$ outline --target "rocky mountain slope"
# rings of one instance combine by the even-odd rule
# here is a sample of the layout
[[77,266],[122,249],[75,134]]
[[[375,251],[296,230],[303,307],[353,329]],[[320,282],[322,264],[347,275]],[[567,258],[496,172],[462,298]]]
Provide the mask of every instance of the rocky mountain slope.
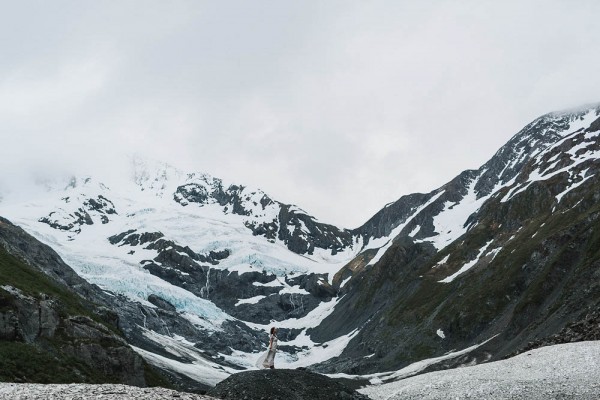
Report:
[[349,343],[342,356],[316,368],[331,372],[343,370],[359,374],[400,368],[418,360],[442,355],[450,351],[484,343],[477,350],[457,359],[454,363],[477,362],[500,358],[517,350],[533,340],[554,334],[570,322],[575,321],[600,305],[600,254],[599,209],[600,109],[596,106],[576,111],[548,114],[532,122],[514,137],[478,170],[464,172],[447,184],[429,194],[406,196],[382,210],[361,228],[368,234],[378,227],[388,242],[375,253],[363,253],[344,268],[355,275],[340,293],[345,295],[331,315],[312,332],[312,337],[321,340],[359,328],[361,332]]
[[[54,252],[44,253],[45,246],[35,242],[27,234],[4,219],[0,218],[0,360],[0,378],[4,381],[53,383],[60,382],[89,382],[93,383],[114,382],[146,387],[145,364],[141,357],[136,354],[118,332],[111,310],[99,307],[80,297],[69,285],[83,285],[78,289],[85,291],[92,288],[68,268],[60,268],[58,257]],[[39,268],[40,263],[49,268]],[[49,267],[53,262],[57,268]]]
[[[234,369],[219,365],[191,344],[181,340],[175,342],[177,346],[157,345],[154,335],[167,331],[174,336],[184,335],[207,344],[215,342],[212,333],[199,330],[187,319],[175,311],[174,307],[157,296],[149,296],[150,306],[129,300],[124,296],[105,291],[83,279],[61,259],[56,252],[7,220],[0,217],[0,278],[3,310],[0,314],[0,343],[6,350],[3,361],[6,365],[7,380],[19,382],[87,382],[100,383],[113,382],[139,386],[155,385],[174,386],[188,391],[205,392],[209,386],[228,376]],[[194,361],[195,373],[203,379],[195,379],[159,362],[163,358],[185,364]],[[223,338],[244,337],[237,325],[226,324],[222,331]],[[46,371],[44,359],[55,363],[55,357],[60,363],[56,370]],[[141,359],[148,353],[152,355],[145,358],[154,361],[152,369]],[[30,358],[29,352],[38,356]]]
[[600,144],[600,106],[544,115],[526,126],[478,170],[467,170],[431,193],[406,195],[382,209],[361,227],[350,231],[322,223],[297,207],[278,202],[260,190],[224,182],[204,174],[187,174],[164,164],[135,159],[119,181],[105,181],[98,177],[77,177],[47,181],[21,198],[3,195],[0,212],[55,250],[78,274],[101,289],[91,296],[113,305],[126,339],[148,362],[172,374],[173,382],[213,385],[235,371],[250,368],[266,344],[269,326],[280,326],[280,365],[292,368],[309,366],[317,371],[363,374],[394,370],[423,359],[465,349],[472,350],[438,365],[448,366],[468,362],[480,362],[514,353],[531,341],[555,334],[600,304],[599,269],[598,199]]

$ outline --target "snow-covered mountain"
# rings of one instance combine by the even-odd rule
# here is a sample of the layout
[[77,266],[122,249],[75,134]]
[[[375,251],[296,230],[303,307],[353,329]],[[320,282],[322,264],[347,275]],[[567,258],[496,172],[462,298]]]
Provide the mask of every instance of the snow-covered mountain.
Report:
[[46,181],[24,195],[3,193],[0,213],[51,247],[86,280],[113,294],[141,304],[138,314],[128,305],[126,317],[136,322],[126,325],[125,336],[143,358],[162,368],[211,385],[237,369],[250,368],[266,343],[266,332],[272,324],[281,327],[281,365],[290,367],[307,366],[327,372],[370,373],[396,369],[416,361],[484,343],[473,357],[478,361],[511,353],[529,341],[553,333],[600,302],[597,280],[600,242],[597,235],[600,152],[600,105],[546,115],[527,125],[478,170],[467,170],[431,193],[406,195],[383,208],[362,226],[350,231],[319,222],[296,206],[279,203],[260,190],[225,182],[205,174],[187,173],[161,163],[134,158],[120,180],[77,176]]
[[91,177],[72,177],[45,181],[27,192],[29,197],[6,195],[1,204],[1,213],[53,248],[83,278],[114,294],[122,295],[147,307],[171,310],[187,320],[194,329],[166,319],[152,330],[144,317],[139,332],[131,331],[129,339],[146,359],[167,369],[172,369],[209,384],[225,377],[229,370],[209,374],[189,362],[201,363],[208,359],[208,368],[220,370],[216,362],[235,368],[250,368],[266,342],[266,332],[274,322],[282,328],[285,360],[288,365],[303,366],[337,355],[352,335],[344,335],[324,345],[329,348],[316,358],[311,349],[319,344],[312,342],[306,333],[331,312],[337,301],[337,289],[332,286],[333,277],[361,248],[361,238],[349,231],[319,222],[297,207],[277,202],[260,190],[229,184],[205,174],[185,173],[165,164],[132,157],[126,179],[120,179],[114,184]]

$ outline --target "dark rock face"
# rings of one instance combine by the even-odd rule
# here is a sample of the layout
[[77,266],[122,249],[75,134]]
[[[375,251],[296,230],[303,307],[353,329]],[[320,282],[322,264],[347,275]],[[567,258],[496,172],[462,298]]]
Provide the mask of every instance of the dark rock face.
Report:
[[[288,285],[298,285],[309,294],[277,294],[284,285],[284,281],[278,286],[258,286],[254,283],[264,284],[275,281],[276,277],[258,270],[241,274],[210,267],[229,257],[231,251],[227,249],[201,254],[196,253],[187,246],[181,246],[171,240],[166,239],[161,232],[149,232],[139,233],[133,229],[107,238],[110,243],[119,246],[141,246],[145,249],[157,250],[158,254],[153,260],[145,260],[142,267],[150,273],[174,285],[184,288],[202,298],[209,299],[229,314],[247,321],[266,324],[273,319],[279,320],[292,317],[302,317],[315,308],[322,301],[328,301],[338,293],[329,285],[324,275],[309,274],[286,280]],[[257,296],[266,296],[256,304],[237,304],[238,300]]]
[[144,366],[142,358],[133,352],[125,340],[90,318],[82,316],[76,316],[67,319],[64,324],[64,333],[69,337],[77,338],[61,347],[61,351],[70,356],[81,360],[105,376],[116,376],[120,382],[137,386],[145,386],[146,384],[143,372]]
[[197,184],[189,184],[178,187],[174,196],[174,200],[183,205],[183,206],[187,206],[190,202],[194,203],[203,204],[207,204],[209,199],[209,194],[205,187]]
[[6,285],[2,289],[2,302],[5,309],[0,315],[0,338],[7,340],[19,340],[28,343],[33,343],[42,338],[53,338],[61,322],[58,312],[58,306],[54,300],[46,296],[40,299],[26,295],[21,291],[14,287]]
[[[62,213],[52,212],[48,215],[39,219],[39,222],[45,223],[55,229],[80,233],[82,225],[94,225],[94,219],[90,213],[94,214],[103,225],[110,221],[110,215],[118,214],[112,201],[99,194],[96,198],[91,198],[84,200],[80,206],[71,212],[67,212],[63,211]],[[68,197],[64,197],[63,201],[68,204],[72,200]]]
[[204,263],[209,263],[216,266],[222,260],[230,256],[230,252],[227,248],[219,251],[211,251],[207,254],[199,254],[195,252],[187,246],[181,246],[171,240],[164,239],[164,234],[161,232],[149,232],[137,233],[135,229],[123,232],[109,237],[108,240],[112,245],[137,247],[142,245],[144,249],[157,250],[160,254],[153,260],[165,264],[170,267],[174,267],[184,264],[185,267],[198,266],[197,262]]
[[166,311],[174,312],[176,311],[176,307],[172,305],[172,304],[158,296],[154,294],[152,294],[148,297],[148,301],[153,304],[157,306],[157,307]]
[[[291,206],[282,204],[279,214],[279,229],[278,236],[287,246],[289,250],[299,254],[313,254],[315,247],[330,250],[333,255],[353,245],[354,238],[353,234],[349,231],[340,229],[334,226],[317,222],[309,215],[292,210]],[[291,232],[288,228],[294,226]]]
[[368,400],[368,397],[359,393],[339,382],[325,376],[302,370],[279,370],[275,369],[243,372],[233,375],[221,382],[206,394],[222,399],[273,400],[303,400],[307,399],[316,400],[333,400],[340,399]]
[[527,351],[545,346],[583,341],[595,341],[600,340],[600,311],[595,310],[587,314],[583,319],[569,324],[559,332],[555,334],[529,343],[522,349],[508,356],[507,358]]
[[404,220],[420,205],[424,203],[431,198],[434,194],[413,194],[404,196],[397,201],[387,205],[359,228],[354,231],[363,237],[366,242],[370,238],[378,238],[390,235],[393,229],[399,225]]
[[114,205],[110,200],[100,194],[96,199],[92,198],[88,199],[84,203],[87,209],[92,210],[106,214],[116,214],[116,211]]
[[[83,299],[63,283],[77,281],[77,276],[68,271],[50,270],[46,275],[26,264],[18,256],[22,250],[31,256],[28,260],[44,258],[40,253],[30,252],[31,246],[27,245],[27,235],[4,219],[0,219],[0,269],[3,276],[0,280],[0,341],[8,341],[17,345],[22,344],[31,348],[40,350],[49,357],[56,357],[58,366],[71,370],[66,375],[81,382],[118,382],[131,385],[146,386],[143,361],[129,346],[125,340],[108,327],[109,322],[104,322],[101,316],[93,313],[95,306]],[[22,375],[20,380],[39,379],[33,376]],[[52,381],[52,371],[48,371],[46,380]],[[66,379],[57,377],[53,379]]]

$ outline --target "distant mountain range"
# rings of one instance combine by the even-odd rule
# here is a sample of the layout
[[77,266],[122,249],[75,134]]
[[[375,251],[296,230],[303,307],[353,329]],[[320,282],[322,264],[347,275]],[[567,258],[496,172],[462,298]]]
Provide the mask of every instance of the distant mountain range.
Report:
[[[10,255],[51,276],[57,263],[83,282],[69,289],[89,303],[110,311],[117,331],[146,362],[162,371],[173,384],[188,388],[214,384],[237,370],[252,368],[258,353],[266,347],[269,326],[279,326],[281,347],[277,362],[284,367],[305,367],[322,372],[362,376],[397,370],[416,361],[452,354],[429,367],[438,368],[501,358],[527,346],[529,342],[552,336],[600,306],[600,177],[600,105],[547,114],[528,124],[478,170],[467,170],[431,193],[406,195],[385,207],[358,229],[348,230],[320,222],[296,206],[277,202],[261,190],[228,183],[205,174],[185,173],[165,164],[133,157],[119,184],[81,175],[44,182],[25,200],[13,201],[7,193],[0,204],[0,214],[33,236],[22,240],[47,255],[30,263],[10,239],[17,228],[5,221],[4,247]],[[2,280],[0,294],[12,293],[13,284]],[[392,372],[379,378],[393,379]]]

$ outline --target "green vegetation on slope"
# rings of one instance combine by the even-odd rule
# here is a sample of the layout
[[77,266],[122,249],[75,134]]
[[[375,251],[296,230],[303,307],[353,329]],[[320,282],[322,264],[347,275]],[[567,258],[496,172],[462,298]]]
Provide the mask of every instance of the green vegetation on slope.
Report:
[[[45,295],[59,301],[61,306],[60,311],[65,315],[85,315],[93,318],[94,316],[82,303],[81,298],[66,288],[59,285],[42,272],[35,269],[25,263],[7,252],[4,248],[0,246],[0,286],[10,286],[19,289],[25,294],[38,299]],[[7,291],[4,296],[0,290],[0,311],[4,305],[4,301],[7,301]]]
[[107,381],[107,377],[101,374],[96,370],[73,358],[63,355],[58,352],[50,352],[35,345],[18,342],[0,340],[0,381],[10,382],[59,383],[118,383],[114,379]]

